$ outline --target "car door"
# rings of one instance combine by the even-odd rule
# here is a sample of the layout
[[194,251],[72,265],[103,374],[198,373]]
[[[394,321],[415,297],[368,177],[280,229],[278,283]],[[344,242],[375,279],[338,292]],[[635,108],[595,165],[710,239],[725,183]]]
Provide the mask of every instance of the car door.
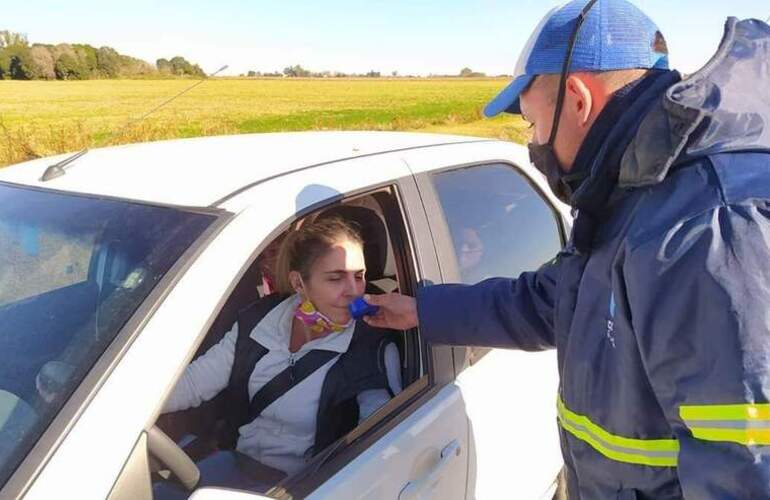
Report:
[[[415,172],[421,196],[425,204],[445,281],[472,284],[490,277],[515,277],[523,271],[531,271],[555,257],[565,238],[567,213],[547,195],[542,177],[532,173],[522,147],[490,143],[446,147],[447,155],[429,155],[418,151],[410,154],[407,160]],[[474,483],[473,496],[480,498],[551,498],[554,481],[561,466],[560,450],[555,425],[556,415],[555,402],[558,380],[555,350],[538,353],[455,347],[456,383],[460,390],[470,422],[472,451],[469,482]]]

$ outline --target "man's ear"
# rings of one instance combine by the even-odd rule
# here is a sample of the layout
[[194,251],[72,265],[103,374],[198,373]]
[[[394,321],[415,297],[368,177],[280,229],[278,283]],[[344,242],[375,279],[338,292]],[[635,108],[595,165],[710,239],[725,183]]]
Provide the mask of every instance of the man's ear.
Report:
[[569,76],[566,82],[566,93],[568,98],[564,104],[571,106],[574,114],[577,117],[578,125],[584,127],[589,125],[592,112],[595,104],[588,81],[580,76],[574,74]]

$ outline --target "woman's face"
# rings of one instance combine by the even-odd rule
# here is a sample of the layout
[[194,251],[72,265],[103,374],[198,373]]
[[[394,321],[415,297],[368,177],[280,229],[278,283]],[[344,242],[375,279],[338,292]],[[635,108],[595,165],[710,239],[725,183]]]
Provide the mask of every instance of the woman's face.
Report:
[[314,262],[310,270],[309,280],[302,280],[302,292],[315,306],[319,311],[338,324],[346,324],[351,318],[348,306],[355,298],[363,295],[365,288],[365,273],[366,269],[362,245],[344,239],[336,244]]

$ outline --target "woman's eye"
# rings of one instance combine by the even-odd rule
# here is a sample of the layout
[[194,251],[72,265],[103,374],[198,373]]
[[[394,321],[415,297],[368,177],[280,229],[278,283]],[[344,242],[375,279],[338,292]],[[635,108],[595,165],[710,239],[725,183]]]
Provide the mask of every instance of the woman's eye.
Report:
[[536,126],[535,125],[534,123],[529,123],[529,126],[528,124],[527,129],[532,129]]

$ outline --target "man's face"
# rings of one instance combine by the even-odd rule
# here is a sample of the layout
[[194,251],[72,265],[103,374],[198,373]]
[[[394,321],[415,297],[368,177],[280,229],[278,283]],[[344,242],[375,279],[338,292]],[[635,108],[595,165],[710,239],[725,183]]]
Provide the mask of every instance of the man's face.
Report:
[[[572,169],[575,158],[592,121],[586,119],[592,117],[590,89],[582,77],[571,75],[568,80],[556,138],[553,145],[555,154],[563,171],[568,172]],[[543,145],[548,142],[553,124],[558,92],[559,75],[547,75],[537,77],[526,91],[520,95],[520,105],[523,118],[530,123],[533,132],[532,143]]]
[[534,144],[543,145],[547,143],[549,139],[553,122],[553,117],[556,104],[555,99],[547,85],[543,82],[542,77],[537,77],[525,92],[520,95],[520,105],[522,117],[525,121],[529,123],[532,131],[532,141]]

